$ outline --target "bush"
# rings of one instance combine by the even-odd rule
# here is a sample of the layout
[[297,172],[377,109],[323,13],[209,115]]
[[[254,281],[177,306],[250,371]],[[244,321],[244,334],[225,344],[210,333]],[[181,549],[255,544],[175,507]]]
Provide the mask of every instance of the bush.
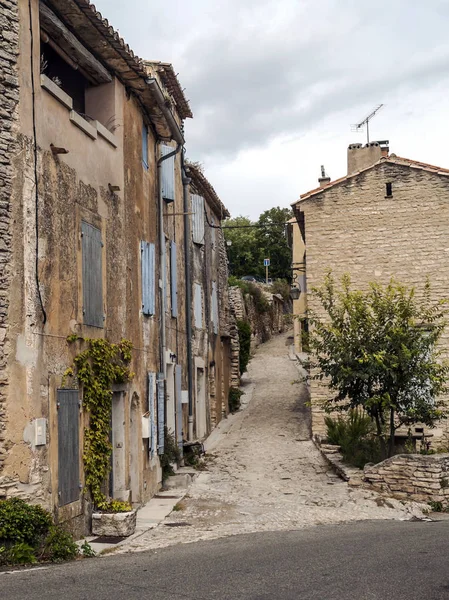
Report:
[[34,547],[46,536],[52,524],[52,519],[50,514],[38,505],[30,505],[18,498],[13,498],[0,501],[0,544],[3,545],[22,543],[22,542]]
[[271,286],[271,293],[281,295],[285,303],[290,300],[290,286],[286,279],[276,279]]
[[239,363],[240,375],[246,372],[248,363],[249,363],[251,351],[251,327],[248,321],[242,320],[237,322],[237,325],[239,337],[240,350],[239,355]]
[[240,408],[241,404],[240,399],[244,392],[243,392],[238,388],[232,387],[229,389],[228,400],[229,409],[231,413],[235,413]]
[[43,556],[47,559],[53,562],[60,562],[73,559],[78,555],[78,547],[74,541],[72,535],[59,526],[52,526],[45,541],[44,551]]
[[327,439],[328,443],[340,446],[343,459],[350,464],[359,468],[363,468],[366,463],[371,462],[378,463],[382,458],[381,446],[379,441],[374,434],[374,426],[370,417],[357,410],[353,409],[348,412],[347,420],[339,416],[336,420],[329,416],[325,417],[325,423],[327,427]]
[[264,293],[255,283],[247,282],[248,292],[252,297],[254,301],[254,305],[257,313],[262,314],[267,313],[270,307],[270,304],[266,297]]
[[50,560],[56,562],[75,558],[78,553],[78,548],[73,539],[72,535],[53,523],[50,513],[38,505],[30,505],[18,498],[13,498],[0,501],[0,564],[31,564],[41,560]]
[[164,453],[160,457],[160,462],[162,470],[162,479],[164,480],[175,473],[172,466],[173,463],[178,463],[181,457],[180,450],[178,446],[175,438],[173,434],[169,432],[168,428],[165,426],[164,435]]

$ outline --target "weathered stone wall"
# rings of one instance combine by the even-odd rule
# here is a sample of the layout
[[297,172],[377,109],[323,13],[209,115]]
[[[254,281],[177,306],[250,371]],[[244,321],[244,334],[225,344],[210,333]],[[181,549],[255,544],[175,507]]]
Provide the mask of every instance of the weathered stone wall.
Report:
[[[367,289],[369,282],[388,283],[391,277],[405,284],[417,287],[417,294],[421,294],[428,276],[430,280],[434,299],[449,298],[449,255],[447,251],[449,235],[449,177],[390,163],[382,163],[375,167],[300,204],[305,217],[307,256],[307,289],[321,285],[327,271],[331,269],[337,279],[346,273],[350,274],[355,289]],[[313,432],[325,435],[324,415],[320,404],[329,397],[329,389],[318,381],[311,381]],[[312,293],[308,298],[309,308],[320,315],[322,308]],[[449,331],[445,332],[442,341],[444,356],[449,357]],[[385,197],[386,182],[392,182],[393,197]],[[443,424],[440,429],[434,430],[434,440],[444,437]]]
[[18,113],[19,91],[17,59],[19,51],[19,22],[17,2],[12,0],[0,0],[0,228],[1,232],[0,241],[0,497],[6,496],[6,486],[15,484],[1,476],[4,462],[7,452],[5,436],[6,422],[7,418],[5,404],[7,396],[8,380],[8,357],[10,350],[7,322],[9,303],[9,289],[11,277],[11,266],[10,268],[12,238],[11,233],[11,199],[13,179],[12,159],[17,151],[16,141],[18,125]]
[[[285,330],[284,309],[284,303],[281,296],[272,294],[263,290],[263,292],[269,304],[269,309],[265,312],[261,314],[257,311],[254,299],[250,294],[243,294],[239,287],[234,286],[229,288],[229,298],[230,310],[236,321],[248,320],[251,326],[252,333],[251,348],[252,353],[255,351],[258,345],[267,341],[274,335],[280,333]],[[239,364],[239,349],[238,332],[237,327],[232,326],[231,331],[231,386],[238,387],[240,381]]]
[[425,455],[413,455],[406,454],[395,456],[373,466],[366,466],[364,472],[364,482],[373,488],[399,498],[410,499],[422,502],[435,501],[442,502],[445,507],[449,504],[449,454]]

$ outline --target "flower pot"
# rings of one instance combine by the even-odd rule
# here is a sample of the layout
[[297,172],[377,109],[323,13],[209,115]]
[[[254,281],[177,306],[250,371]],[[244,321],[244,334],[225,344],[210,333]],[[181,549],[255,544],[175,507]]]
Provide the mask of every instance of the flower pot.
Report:
[[123,537],[127,537],[133,534],[136,528],[137,511],[133,510],[128,512],[110,513],[94,512],[92,515],[92,535],[115,537],[113,536]]

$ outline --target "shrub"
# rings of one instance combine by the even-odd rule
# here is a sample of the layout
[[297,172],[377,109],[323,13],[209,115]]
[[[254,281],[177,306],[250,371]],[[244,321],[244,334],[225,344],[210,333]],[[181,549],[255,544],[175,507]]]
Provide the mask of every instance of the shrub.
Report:
[[232,387],[229,389],[228,400],[229,409],[231,413],[235,413],[239,409],[241,404],[240,399],[243,394],[243,393],[240,389],[235,387]]
[[290,300],[290,286],[286,279],[276,279],[271,286],[271,293],[281,295],[285,303]]
[[52,519],[50,514],[38,505],[30,505],[18,498],[13,498],[0,501],[0,545],[17,544],[22,542],[34,547],[46,536],[52,524]]
[[254,301],[254,305],[257,313],[262,314],[266,313],[270,309],[270,304],[266,297],[264,293],[255,283],[247,282],[248,292],[252,297]]
[[43,556],[47,559],[53,562],[60,562],[73,559],[78,555],[78,547],[70,533],[66,531],[60,526],[52,526],[45,541]]
[[162,470],[162,479],[164,480],[171,475],[175,474],[174,473],[172,466],[173,463],[178,463],[181,457],[179,448],[177,444],[176,440],[173,434],[165,426],[164,435],[164,453],[160,457],[160,462]]
[[248,363],[250,359],[251,345],[251,327],[248,321],[242,320],[237,322],[237,326],[238,330],[240,347],[239,359],[239,363],[240,375],[246,372]]
[[34,548],[28,544],[24,542],[19,542],[10,547],[6,552],[5,559],[6,564],[32,564],[37,562]]
[[357,410],[353,409],[348,412],[348,416],[346,419],[340,416],[336,420],[329,416],[325,417],[325,423],[327,427],[327,439],[330,444],[334,444],[340,446],[343,457],[345,461],[357,467],[362,468],[367,462],[379,462],[382,458],[380,443],[378,439],[374,436],[374,426],[370,417]]

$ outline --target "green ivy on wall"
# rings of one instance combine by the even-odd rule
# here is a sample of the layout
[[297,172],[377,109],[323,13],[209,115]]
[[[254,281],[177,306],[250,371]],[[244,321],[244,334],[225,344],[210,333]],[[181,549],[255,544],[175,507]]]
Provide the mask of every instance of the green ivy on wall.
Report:
[[100,510],[118,512],[131,509],[129,503],[120,503],[108,501],[101,489],[110,469],[110,458],[112,451],[112,446],[109,439],[112,407],[112,385],[130,381],[134,375],[130,369],[132,345],[130,341],[123,339],[117,344],[112,343],[105,339],[86,339],[73,335],[67,338],[69,344],[79,340],[88,346],[74,358],[74,367],[67,370],[63,379],[69,376],[76,376],[83,389],[83,407],[89,415],[89,424],[84,433],[84,446],[83,457],[86,485],[90,491],[94,505]]

